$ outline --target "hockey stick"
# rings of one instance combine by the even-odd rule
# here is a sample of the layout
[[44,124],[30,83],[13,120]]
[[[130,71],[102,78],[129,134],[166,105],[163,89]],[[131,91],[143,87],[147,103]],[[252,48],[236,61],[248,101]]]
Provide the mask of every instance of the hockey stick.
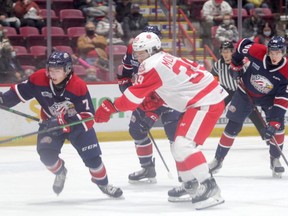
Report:
[[26,114],[16,110],[10,108],[2,105],[0,105],[0,109],[2,109],[20,116],[28,118],[32,120],[40,122],[40,119],[36,117]]
[[158,147],[149,129],[148,132],[149,138],[150,138],[158,153],[168,173],[168,177],[172,179],[173,179],[173,176],[168,167]]
[[[265,129],[267,125],[265,120],[263,118],[261,114],[255,105],[251,96],[244,85],[242,80],[241,77],[238,81],[239,85],[246,94],[249,100],[253,107],[254,112],[256,113],[258,117],[261,121],[263,125],[263,126]],[[286,164],[288,167],[288,162],[284,154],[279,146],[277,141],[274,135],[273,134],[272,139],[276,147]]]
[[8,142],[12,142],[23,139],[23,138],[31,136],[38,134],[38,135],[40,134],[47,133],[68,127],[80,124],[84,122],[91,121],[89,120],[94,120],[94,117],[89,117],[91,118],[84,119],[82,120],[69,123],[70,124],[61,125],[50,128],[39,131],[37,131],[22,135],[18,136],[3,140],[0,141],[0,145],[1,144]]

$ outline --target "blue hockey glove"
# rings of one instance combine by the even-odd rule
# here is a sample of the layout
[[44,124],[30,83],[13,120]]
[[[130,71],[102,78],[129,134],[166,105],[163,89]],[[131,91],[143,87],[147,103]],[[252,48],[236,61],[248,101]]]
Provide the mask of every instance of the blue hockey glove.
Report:
[[129,87],[133,85],[132,84],[131,78],[127,77],[124,77],[117,75],[117,79],[119,88],[122,93]]
[[279,130],[279,129],[281,125],[279,122],[275,122],[271,121],[263,130],[262,132],[265,139],[265,140],[269,140],[273,137],[277,130]]
[[152,128],[152,127],[159,118],[160,117],[156,114],[152,112],[147,112],[146,111],[145,116],[141,121],[140,123],[141,131],[145,133],[146,132]]
[[[43,122],[42,124],[46,125],[46,129],[50,129],[51,128],[56,127],[67,124],[66,120],[65,119],[63,114],[61,114],[56,117],[53,117]],[[63,134],[64,133],[69,133],[70,131],[70,127],[63,127],[65,128],[60,128],[49,133],[53,136],[59,136]]]

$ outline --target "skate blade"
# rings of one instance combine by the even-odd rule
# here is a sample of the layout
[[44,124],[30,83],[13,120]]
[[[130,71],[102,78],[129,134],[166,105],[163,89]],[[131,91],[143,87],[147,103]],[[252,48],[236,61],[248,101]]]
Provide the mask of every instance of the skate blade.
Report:
[[218,196],[216,197],[211,197],[206,200],[200,202],[194,203],[193,204],[193,205],[196,210],[200,210],[210,208],[221,204],[225,202],[225,201],[222,197]]
[[137,180],[130,180],[129,178],[129,183],[132,184],[155,184],[157,183],[157,179],[155,178],[143,178],[145,179]]
[[191,202],[192,201],[192,197],[188,195],[183,195],[185,196],[177,197],[170,197],[169,195],[168,200],[170,202]]
[[273,179],[274,178],[282,178],[282,173],[278,173],[280,172],[276,173],[278,172],[272,172]]

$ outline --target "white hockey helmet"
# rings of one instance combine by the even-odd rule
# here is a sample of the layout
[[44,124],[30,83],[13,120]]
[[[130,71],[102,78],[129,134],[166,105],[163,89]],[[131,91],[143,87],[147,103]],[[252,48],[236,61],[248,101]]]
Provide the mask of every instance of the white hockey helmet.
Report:
[[133,50],[134,51],[145,51],[145,49],[150,56],[154,54],[155,52],[160,50],[161,48],[161,41],[157,35],[155,33],[151,32],[142,32],[134,39],[132,44]]

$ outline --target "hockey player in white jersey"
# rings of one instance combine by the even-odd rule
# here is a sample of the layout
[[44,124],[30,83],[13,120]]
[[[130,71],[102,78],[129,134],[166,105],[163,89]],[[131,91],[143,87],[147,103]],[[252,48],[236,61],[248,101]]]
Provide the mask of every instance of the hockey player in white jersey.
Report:
[[138,106],[150,92],[155,91],[164,101],[168,106],[183,113],[176,132],[175,141],[171,147],[171,151],[176,163],[177,170],[183,181],[183,186],[192,197],[192,203],[196,209],[201,209],[211,207],[223,203],[224,199],[221,197],[220,190],[215,180],[209,173],[208,165],[202,152],[197,146],[202,145],[213,129],[217,121],[224,110],[224,99],[228,94],[205,68],[196,63],[189,60],[176,57],[162,51],[160,38],[155,34],[150,32],[145,32],[138,35],[133,42],[133,46],[134,54],[140,63],[138,75],[134,85],[127,88],[122,95],[113,103],[109,100],[105,100],[95,112],[95,122],[106,122],[110,120],[110,115],[119,111],[135,110]]

